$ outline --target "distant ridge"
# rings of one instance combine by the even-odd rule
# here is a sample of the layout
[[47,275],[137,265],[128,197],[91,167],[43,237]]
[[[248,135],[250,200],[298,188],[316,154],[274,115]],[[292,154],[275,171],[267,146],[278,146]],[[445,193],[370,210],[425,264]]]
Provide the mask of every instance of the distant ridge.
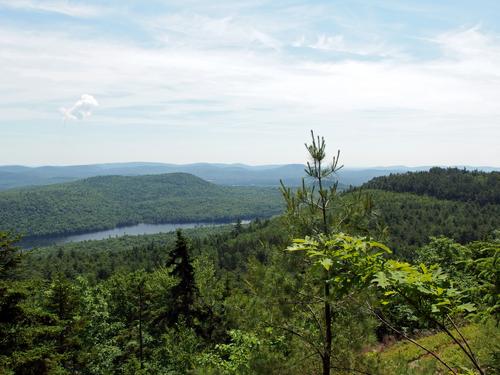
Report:
[[408,193],[431,196],[440,199],[468,202],[474,202],[482,205],[489,204],[500,204],[500,172],[494,171],[489,172],[481,171],[470,171],[458,168],[446,168],[434,167],[427,171],[409,172],[398,174],[392,174],[388,176],[379,176],[362,185],[363,188],[370,189],[376,189],[401,193]]
[[[180,172],[192,174],[208,181],[221,185],[244,186],[278,186],[281,178],[287,186],[299,185],[304,174],[304,165],[298,164],[270,165],[260,165],[254,166],[237,163],[231,164],[211,163],[174,164],[147,162],[129,162],[125,163],[112,163],[66,166],[51,166],[29,167],[17,165],[0,166],[0,191],[18,187],[42,185],[73,181],[94,176],[113,175],[131,176]],[[371,167],[343,168],[339,173],[340,184],[344,186],[358,186],[375,177],[410,171],[422,171],[429,170],[430,166],[415,167],[395,166],[387,167]],[[487,171],[500,170],[500,168],[465,166],[469,170],[477,169]]]
[[71,182],[43,186],[18,188],[0,192],[0,231],[12,231],[28,236],[39,236],[80,233],[142,223],[229,222],[239,219],[265,218],[281,213],[283,206],[281,195],[277,188],[257,187],[236,187],[216,185],[193,175],[185,173],[171,173],[139,176],[97,176]]

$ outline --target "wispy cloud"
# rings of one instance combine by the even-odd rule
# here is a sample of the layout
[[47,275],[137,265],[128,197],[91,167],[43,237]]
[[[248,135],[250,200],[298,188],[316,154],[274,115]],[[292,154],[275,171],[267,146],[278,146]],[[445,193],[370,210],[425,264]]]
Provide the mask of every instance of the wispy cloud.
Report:
[[326,52],[332,52],[356,55],[363,57],[375,57],[373,58],[389,57],[407,59],[408,55],[398,48],[394,46],[390,46],[382,42],[375,40],[360,42],[350,42],[346,41],[344,36],[339,34],[333,35],[320,34],[313,38],[307,38],[303,35],[292,43],[292,47],[303,47]]
[[221,48],[238,48],[259,47],[275,49],[280,49],[281,42],[269,34],[255,26],[248,23],[241,19],[237,19],[233,16],[217,17],[196,14],[174,13],[151,19],[146,20],[144,26],[153,30],[154,37],[161,40],[166,44],[172,46],[184,47]]
[[[49,35],[17,34],[2,31],[10,43],[0,43],[3,52],[0,61],[4,87],[17,87],[19,94],[14,99],[26,102],[34,99],[42,88],[51,100],[59,100],[66,95],[74,95],[75,90],[107,94],[111,88],[129,94],[114,100],[117,105],[143,105],[158,104],[175,99],[190,99],[200,101],[217,98],[220,111],[246,111],[252,108],[273,108],[272,116],[277,119],[290,110],[310,115],[311,111],[333,115],[338,111],[409,109],[447,113],[478,114],[488,112],[500,114],[497,104],[500,89],[496,81],[500,72],[500,59],[497,54],[498,44],[483,43],[476,55],[462,54],[452,58],[445,56],[426,61],[400,61],[393,59],[378,61],[353,60],[325,61],[285,59],[282,55],[260,55],[243,49],[225,50],[201,50],[187,46],[182,49],[166,47],[155,49],[95,41],[91,44],[56,34]],[[461,48],[477,48],[475,38],[462,39]],[[187,102],[174,110],[188,115],[193,107]],[[165,105],[166,112],[158,112],[157,120],[162,124],[170,109]],[[446,40],[460,37],[460,33],[446,35]],[[441,47],[446,51],[451,48],[448,42]],[[115,113],[115,121],[120,121],[120,113]],[[479,72],[484,76],[482,80],[476,80]],[[496,39],[484,35],[490,42]],[[200,124],[207,119],[200,117]],[[488,64],[489,70],[481,70]]]
[[430,38],[429,41],[437,43],[442,49],[446,56],[452,58],[470,60],[485,60],[495,62],[500,61],[500,37],[494,34],[482,32],[480,24],[467,29],[455,30],[437,35],[435,38]]
[[[0,26],[0,95],[3,122],[53,121],[56,115],[52,109],[68,105],[85,91],[106,102],[99,109],[99,115],[88,118],[89,125],[100,124],[99,129],[134,129],[136,136],[146,126],[154,128],[154,132],[192,132],[185,137],[199,138],[200,145],[212,133],[234,137],[235,150],[244,149],[247,137],[271,134],[277,137],[304,137],[305,128],[313,127],[324,134],[345,141],[345,147],[368,149],[370,140],[377,139],[387,146],[387,138],[424,146],[429,139],[449,139],[466,144],[474,137],[481,137],[483,143],[500,137],[500,106],[500,40],[495,33],[478,27],[429,32],[419,42],[436,53],[422,57],[403,44],[367,33],[349,34],[347,25],[338,30],[324,30],[315,23],[322,13],[317,8],[304,6],[280,10],[275,16],[260,17],[248,2],[240,13],[227,2],[228,13],[207,12],[201,15],[197,6],[190,11],[170,11],[163,14],[134,17],[134,22],[142,27],[140,38],[130,40],[118,39],[93,31],[90,38],[81,24],[74,30],[23,30],[10,26]],[[85,107],[86,98],[82,98],[65,112],[67,118],[85,118],[95,106]],[[285,147],[268,146],[264,159],[291,152]],[[499,156],[498,152],[482,146],[477,155]],[[382,164],[392,156],[388,153],[376,162]],[[432,151],[438,152],[442,148],[436,140]],[[400,152],[413,151],[409,145]],[[454,156],[461,157],[461,151],[456,149]],[[391,142],[387,149],[399,147]],[[245,140],[235,137],[245,133]]]
[[335,50],[342,51],[346,49],[344,39],[342,35],[327,36],[323,34],[317,37],[317,41],[309,46],[309,47],[322,50]]
[[30,11],[34,11],[54,13],[60,14],[73,17],[94,17],[102,14],[102,8],[94,6],[79,4],[75,4],[71,2],[63,0],[0,0],[0,7]]

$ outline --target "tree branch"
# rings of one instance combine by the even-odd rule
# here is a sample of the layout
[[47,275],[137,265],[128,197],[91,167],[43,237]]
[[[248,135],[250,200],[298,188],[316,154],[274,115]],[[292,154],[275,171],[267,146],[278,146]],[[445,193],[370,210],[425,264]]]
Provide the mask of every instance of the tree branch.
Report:
[[468,342],[459,329],[455,323],[448,314],[447,317],[464,342],[468,349],[470,353],[474,358],[477,361],[473,352],[468,343]]
[[322,360],[323,358],[323,354],[319,348],[310,340],[303,335],[287,327],[283,326],[278,326],[271,324],[267,324],[268,326],[286,331],[298,337],[306,343],[310,345],[311,348],[319,355]]
[[420,344],[416,341],[412,339],[407,335],[403,332],[397,329],[389,323],[384,319],[369,306],[368,305],[369,310],[383,323],[395,332],[402,336],[409,341],[415,345],[419,347],[431,355],[447,368],[451,372],[456,375],[458,373],[455,371],[445,362],[435,353],[429,349],[426,348]]

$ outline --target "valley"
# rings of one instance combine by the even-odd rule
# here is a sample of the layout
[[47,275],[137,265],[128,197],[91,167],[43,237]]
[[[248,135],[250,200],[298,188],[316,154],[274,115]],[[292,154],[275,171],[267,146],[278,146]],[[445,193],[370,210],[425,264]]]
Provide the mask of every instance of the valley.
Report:
[[0,375],[500,375],[500,63],[500,1],[363,0],[359,1],[249,0],[190,1],[0,0]]
[[[289,245],[304,233],[310,233],[321,218],[304,207],[297,211],[292,206],[302,199],[308,205],[311,199],[300,189],[312,189],[313,184],[281,191],[271,187],[237,187],[216,185],[189,174],[174,173],[142,176],[101,176],[65,183],[0,191],[1,229],[33,234],[17,244],[25,248],[14,278],[1,298],[42,304],[39,308],[54,315],[54,321],[44,322],[32,310],[22,310],[21,316],[29,317],[32,323],[17,328],[22,340],[37,348],[39,354],[33,354],[16,345],[16,353],[32,366],[50,356],[55,343],[49,333],[46,339],[30,330],[65,328],[64,340],[82,337],[98,322],[107,333],[100,339],[92,338],[78,347],[66,340],[62,350],[83,368],[96,356],[95,350],[113,349],[117,353],[107,365],[114,372],[139,360],[137,348],[126,352],[124,346],[136,341],[139,334],[150,335],[152,341],[144,341],[143,364],[180,374],[192,369],[220,369],[234,361],[223,356],[216,345],[234,345],[248,353],[243,362],[256,375],[278,367],[283,360],[294,364],[294,375],[319,366],[315,359],[294,363],[311,345],[288,332],[289,326],[320,341],[323,334],[311,319],[310,312],[321,313],[323,305],[313,299],[323,295],[316,282],[324,277],[320,271],[330,263],[309,261],[323,252],[313,250],[305,260]],[[487,325],[465,325],[464,330],[473,340],[471,349],[479,352],[478,360],[489,369],[495,366],[494,354],[484,348],[486,332],[498,333],[491,319],[495,306],[490,298],[478,303],[466,289],[488,296],[491,291],[489,280],[480,275],[493,270],[486,265],[499,249],[496,229],[500,227],[499,172],[472,172],[450,168],[432,168],[427,172],[410,172],[375,178],[363,185],[345,190],[329,190],[334,203],[327,216],[332,223],[342,223],[342,231],[356,234],[354,240],[369,247],[381,240],[393,251],[384,256],[383,266],[421,264],[411,272],[448,272],[452,283],[465,291],[455,303],[483,316]],[[471,366],[461,349],[416,311],[399,309],[406,306],[404,300],[385,301],[375,285],[389,286],[379,273],[368,273],[369,285],[356,278],[378,264],[336,272],[338,283],[344,283],[346,273],[360,285],[351,299],[342,297],[344,287],[335,287],[338,300],[328,300],[331,311],[344,311],[331,322],[336,333],[331,343],[351,354],[354,363],[336,358],[335,362],[360,371],[377,368],[383,373],[405,374],[407,362],[421,375],[439,369],[439,365],[411,346],[403,345],[404,335],[390,336],[398,342],[379,351],[377,342],[394,333],[385,325],[377,324],[377,315],[390,316],[391,324],[428,335],[418,341],[439,352],[440,359],[458,366]],[[191,314],[206,314],[203,319],[187,323],[158,323],[157,319],[171,310],[175,295],[184,296],[188,287],[175,288],[182,280],[194,282],[195,302],[175,307],[191,306]],[[169,265],[169,259],[187,245],[191,276],[173,276],[185,260]],[[363,299],[366,292],[372,298],[382,298],[375,313],[358,309],[358,298]],[[49,306],[56,293],[65,293],[54,299],[68,305],[67,318],[63,319]],[[357,253],[347,247],[341,261],[350,267],[357,267]],[[179,341],[174,357],[163,357],[162,348],[170,340]],[[290,309],[287,301],[306,303],[312,310]],[[344,342],[347,336],[365,345],[363,351]],[[2,251],[12,251],[9,238],[2,234]],[[187,346],[191,339],[202,343],[194,354]],[[433,277],[443,291],[451,285]],[[21,365],[0,355],[11,367]],[[350,239],[341,232],[328,237]],[[260,340],[257,348],[246,340]],[[358,259],[363,262],[373,258],[369,255]],[[46,297],[37,297],[38,290],[43,290]],[[329,259],[335,259],[335,253],[326,253]],[[275,340],[281,341],[283,346],[274,347]],[[84,330],[80,332],[76,325],[84,324]],[[189,360],[179,358],[189,352]],[[179,339],[180,331],[189,336]],[[170,333],[158,336],[157,330]],[[125,335],[124,343],[115,340]],[[320,202],[321,194],[312,196]],[[388,267],[385,277],[392,277]],[[58,366],[68,366],[61,359]]]

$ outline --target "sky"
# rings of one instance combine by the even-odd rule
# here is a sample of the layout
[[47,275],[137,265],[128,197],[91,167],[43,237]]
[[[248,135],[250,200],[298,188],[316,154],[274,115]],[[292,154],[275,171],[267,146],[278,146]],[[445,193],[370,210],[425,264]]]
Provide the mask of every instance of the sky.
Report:
[[135,161],[178,163],[205,162],[271,164],[306,162],[304,143],[310,139],[310,129],[325,137],[331,155],[341,149],[341,163],[349,167],[403,165],[455,165],[500,166],[500,0],[415,0],[287,1],[283,0],[159,1],[104,0],[96,1],[45,0],[0,0],[0,164],[61,165]]

